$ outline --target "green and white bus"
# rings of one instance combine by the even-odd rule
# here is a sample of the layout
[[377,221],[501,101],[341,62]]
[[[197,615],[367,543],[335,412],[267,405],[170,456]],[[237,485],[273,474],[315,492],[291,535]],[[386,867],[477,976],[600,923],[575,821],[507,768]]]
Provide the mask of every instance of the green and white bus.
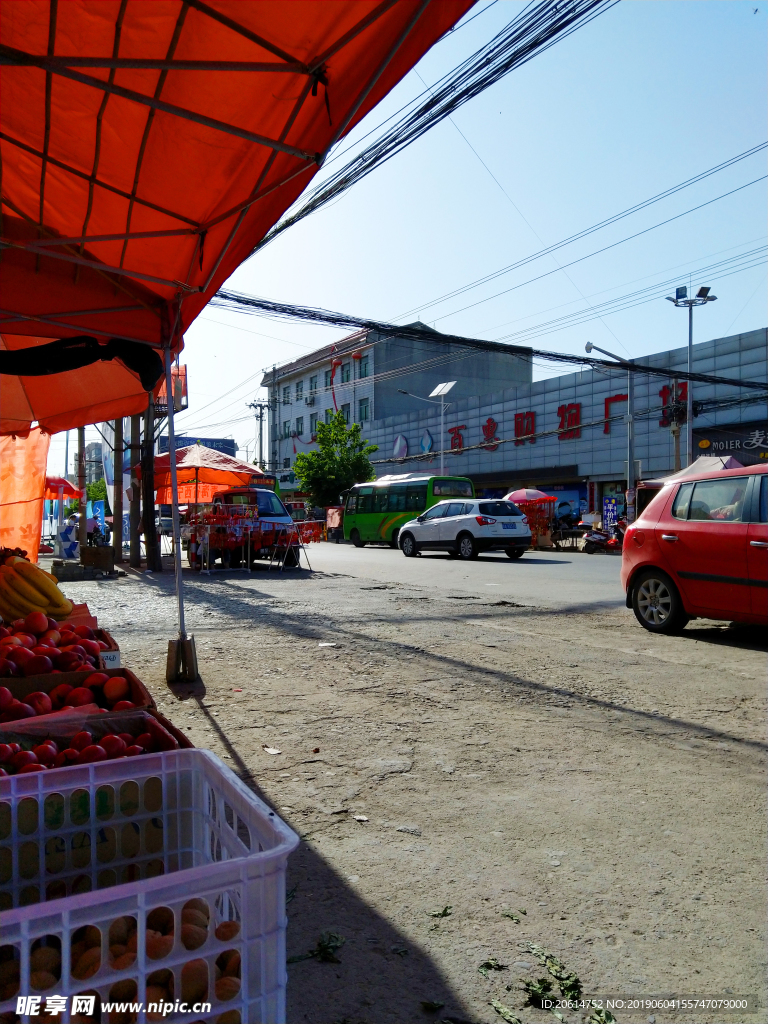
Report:
[[431,476],[424,473],[383,476],[374,482],[354,485],[347,495],[344,511],[344,537],[360,548],[369,542],[386,543],[397,548],[399,528],[438,502],[448,497],[474,498],[474,488],[471,479],[458,477]]

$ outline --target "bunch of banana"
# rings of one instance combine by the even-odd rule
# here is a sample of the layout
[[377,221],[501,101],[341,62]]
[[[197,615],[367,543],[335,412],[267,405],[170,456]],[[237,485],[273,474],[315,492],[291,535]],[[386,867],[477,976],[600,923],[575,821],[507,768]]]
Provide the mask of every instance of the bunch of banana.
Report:
[[12,556],[0,568],[0,614],[6,622],[25,617],[32,612],[40,612],[57,619],[66,618],[72,611],[72,605],[61,592],[54,577],[34,564],[20,557]]

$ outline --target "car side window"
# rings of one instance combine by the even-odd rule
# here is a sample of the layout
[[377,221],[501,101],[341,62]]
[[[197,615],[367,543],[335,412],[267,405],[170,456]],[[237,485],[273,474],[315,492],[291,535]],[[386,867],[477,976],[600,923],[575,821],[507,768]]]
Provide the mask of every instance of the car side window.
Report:
[[437,519],[443,517],[446,511],[447,505],[436,505],[429,509],[423,516],[424,521]]
[[673,517],[684,520],[688,518],[691,495],[693,491],[693,483],[683,483],[680,487],[674,500],[672,508],[672,513]]
[[690,501],[689,520],[729,522],[741,522],[745,497],[748,481],[748,477],[738,478],[701,480],[694,484],[693,493]]
[[445,513],[445,517],[456,517],[464,514],[465,505],[461,502],[457,503],[453,502],[447,506],[447,510]]
[[768,522],[768,474],[761,478],[760,484],[758,521],[762,523]]

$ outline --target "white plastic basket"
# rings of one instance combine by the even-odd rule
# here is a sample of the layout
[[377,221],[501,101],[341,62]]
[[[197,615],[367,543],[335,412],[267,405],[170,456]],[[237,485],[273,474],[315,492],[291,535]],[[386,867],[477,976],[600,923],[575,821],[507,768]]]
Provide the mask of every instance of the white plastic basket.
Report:
[[[176,1002],[190,989],[189,968],[182,979],[183,966],[194,959],[198,982],[207,970],[209,1012],[167,1014],[164,1023],[208,1021],[224,1024],[279,1024],[285,1020],[285,870],[288,856],[298,843],[297,835],[208,750],[188,749],[0,779],[0,1020],[28,1020],[40,1024],[44,1016],[16,1017],[17,995],[41,995],[43,1011],[49,995],[97,994],[102,1001],[131,1001],[145,1004],[139,1015],[69,1016],[73,1002],[67,998],[67,1012],[51,1020],[124,1024],[146,1022],[147,983],[161,971]],[[146,947],[148,914],[158,907],[173,912],[173,939],[163,939],[165,956],[151,960]],[[182,931],[181,911],[192,897],[207,901],[210,918],[201,946],[190,945],[189,930]],[[240,954],[240,990],[229,999],[216,999],[217,965],[225,951]],[[113,965],[114,938],[124,926],[119,917],[135,921],[135,960],[128,966]],[[98,927],[100,936],[88,932],[94,959],[100,941],[100,967],[86,980],[71,973],[78,968],[83,926]],[[34,963],[60,952],[60,977],[50,984],[52,972],[31,971],[30,956],[43,946]],[[238,934],[223,941],[215,936],[216,929],[226,921],[240,922]],[[18,993],[6,979],[17,970],[10,960],[18,960]]]

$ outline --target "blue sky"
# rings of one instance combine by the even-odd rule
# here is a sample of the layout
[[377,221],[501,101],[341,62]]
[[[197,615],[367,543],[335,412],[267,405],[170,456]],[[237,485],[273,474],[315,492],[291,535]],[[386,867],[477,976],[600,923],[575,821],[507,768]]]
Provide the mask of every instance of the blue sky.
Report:
[[[318,213],[292,228],[238,269],[228,285],[263,297],[403,322],[419,319],[447,332],[502,341],[512,333],[664,280],[711,285],[719,300],[696,313],[697,341],[767,326],[765,265],[728,276],[699,278],[695,270],[766,244],[765,180],[562,271],[557,268],[746,184],[766,174],[764,151],[600,232],[452,300],[432,305],[431,301],[679,183],[766,140],[766,0],[666,0],[654,3],[626,0],[509,75]],[[286,361],[341,335],[326,328],[267,320],[208,308],[187,333],[184,359],[189,366],[190,408],[177,427],[204,436],[233,436],[253,453],[253,426],[244,403],[257,396],[261,368]],[[608,316],[518,342],[540,348],[581,353],[587,340],[629,357],[685,344],[686,316],[661,297]],[[524,7],[520,2],[482,0],[466,17],[489,8],[440,42],[342,145],[351,155],[359,138],[484,44]],[[553,367],[540,363],[535,375],[549,375]]]

